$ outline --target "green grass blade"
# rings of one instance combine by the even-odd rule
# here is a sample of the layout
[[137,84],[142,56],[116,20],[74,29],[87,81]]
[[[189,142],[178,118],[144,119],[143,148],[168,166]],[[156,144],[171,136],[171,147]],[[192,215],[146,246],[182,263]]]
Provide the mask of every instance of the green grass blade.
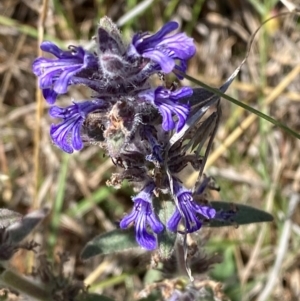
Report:
[[[36,38],[38,37],[38,31],[36,28],[26,25],[22,24],[18,22],[13,19],[5,17],[0,15],[0,24],[8,27],[13,28],[19,31],[20,32],[25,34],[31,37]],[[66,44],[64,43],[62,43],[62,41],[52,36],[46,34],[45,36],[45,40],[49,40],[53,42],[59,46],[62,47]]]
[[97,204],[100,203],[105,200],[111,195],[113,194],[112,190],[107,187],[101,187],[90,196],[90,197],[82,199],[76,206],[69,209],[69,210],[65,213],[71,217],[76,218],[74,217],[78,218],[82,216],[90,210]]
[[300,134],[299,134],[282,123],[277,120],[246,104],[223,93],[218,89],[217,88],[213,88],[202,82],[186,74],[182,74],[185,78],[198,85],[208,90],[209,91],[214,93],[219,96],[224,98],[237,105],[254,114],[261,118],[265,119],[266,120],[276,126],[277,126],[282,129],[289,134],[299,139],[300,139]]
[[56,243],[57,238],[57,234],[60,222],[60,218],[62,210],[65,193],[65,188],[68,169],[68,164],[70,156],[69,154],[63,154],[63,158],[61,168],[58,179],[58,189],[56,198],[53,206],[52,213],[51,226],[50,224],[51,230],[51,232],[49,236],[48,243],[51,252],[53,248]]

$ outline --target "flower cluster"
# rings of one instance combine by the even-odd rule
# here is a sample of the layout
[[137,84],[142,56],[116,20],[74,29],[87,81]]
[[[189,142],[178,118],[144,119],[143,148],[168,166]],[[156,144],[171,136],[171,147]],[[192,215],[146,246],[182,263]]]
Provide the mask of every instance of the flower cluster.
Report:
[[[69,46],[69,50],[62,50],[51,42],[46,41],[41,44],[41,49],[55,56],[55,58],[38,57],[33,64],[33,71],[39,80],[39,85],[47,102],[51,105],[50,115],[61,120],[58,124],[52,124],[50,134],[54,144],[67,153],[81,150],[87,142],[97,143],[106,150],[113,162],[121,169],[120,173],[113,175],[109,183],[117,188],[125,178],[132,183],[138,194],[132,198],[134,204],[132,211],[121,220],[120,225],[122,229],[134,224],[137,242],[140,246],[150,250],[157,248],[157,235],[166,229],[177,233],[182,228],[184,233],[190,233],[199,230],[203,222],[215,217],[216,211],[207,204],[197,202],[193,191],[186,189],[177,175],[189,162],[193,166],[199,166],[201,159],[196,155],[186,154],[182,147],[182,140],[170,147],[169,143],[172,133],[179,133],[186,125],[192,109],[189,99],[193,93],[193,89],[186,87],[175,89],[166,85],[152,87],[150,79],[153,74],[166,74],[174,72],[179,80],[186,70],[188,60],[194,55],[196,50],[192,40],[183,33],[171,33],[178,28],[177,22],[168,22],[156,34],[136,33],[129,44],[123,42],[119,29],[106,17],[100,21],[96,37],[96,50],[88,51],[79,46]],[[85,85],[94,92],[90,100],[77,101],[65,108],[54,105],[59,95],[67,93],[68,87],[74,85]],[[159,219],[154,202],[162,194],[168,194],[176,204],[175,211],[165,225]],[[208,186],[204,182],[202,191]]]

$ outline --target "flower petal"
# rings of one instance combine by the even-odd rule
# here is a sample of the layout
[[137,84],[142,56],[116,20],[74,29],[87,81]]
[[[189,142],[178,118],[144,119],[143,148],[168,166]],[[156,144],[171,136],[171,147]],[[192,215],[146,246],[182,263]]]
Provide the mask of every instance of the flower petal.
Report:
[[199,204],[195,203],[192,197],[192,193],[187,189],[180,183],[174,178],[174,192],[176,195],[178,202],[179,208],[177,208],[167,223],[167,228],[171,231],[176,232],[179,224],[182,219],[187,233],[191,233],[196,231],[200,229],[202,225],[202,221],[206,218],[207,219],[214,218],[216,211],[212,208],[208,206],[203,206]]
[[71,154],[75,150],[79,150],[83,148],[83,144],[81,136],[81,127],[87,115],[92,112],[104,106],[104,101],[100,100],[87,101],[76,103],[66,108],[62,108],[55,106],[51,107],[49,111],[51,117],[64,119],[61,123],[57,125],[52,125],[50,130],[50,134],[54,143],[64,151]]
[[[55,102],[57,95],[66,93],[69,85],[73,84],[72,81],[73,77],[86,69],[90,73],[98,71],[98,60],[96,56],[80,47],[71,46],[68,51],[64,51],[50,41],[44,41],[41,45],[41,49],[46,52],[53,54],[56,58],[46,58],[42,57],[38,58],[33,62],[32,69],[34,73],[39,79],[39,84],[40,88],[46,90],[43,94],[46,94],[46,99],[51,105]],[[87,84],[83,77],[82,84]]]
[[[168,34],[178,28],[178,23],[173,21],[167,23],[156,33],[152,35],[144,33],[135,34],[127,51],[127,55],[129,58],[134,57],[141,56],[145,58],[149,58],[152,62],[152,67],[153,71],[162,71],[165,73],[170,73],[175,68],[183,72],[186,70],[186,61],[192,57],[195,53],[196,49],[191,38],[187,37],[184,33],[179,33],[172,35]],[[176,65],[176,61],[179,61],[179,65]]]
[[134,207],[132,211],[129,215],[125,216],[120,223],[120,228],[125,228],[134,222],[135,226],[136,239],[139,245],[144,248],[149,250],[153,250],[157,247],[157,243],[155,235],[148,230],[150,230],[155,233],[159,233],[164,229],[163,225],[155,214],[152,207],[152,197],[153,191],[155,186],[153,182],[149,182],[144,188],[138,195],[133,198],[134,203]]
[[[184,97],[191,96],[193,92],[192,88],[186,87],[182,88],[175,91],[171,91],[163,87],[159,87],[155,89],[150,89],[140,92],[138,95],[140,98],[151,103],[156,107],[157,107],[163,118],[162,126],[165,131],[173,130],[176,125],[176,132],[180,131],[183,126],[184,126],[189,114],[190,109],[189,105],[180,103],[177,101]],[[176,115],[178,117],[177,126],[173,119],[173,115]]]

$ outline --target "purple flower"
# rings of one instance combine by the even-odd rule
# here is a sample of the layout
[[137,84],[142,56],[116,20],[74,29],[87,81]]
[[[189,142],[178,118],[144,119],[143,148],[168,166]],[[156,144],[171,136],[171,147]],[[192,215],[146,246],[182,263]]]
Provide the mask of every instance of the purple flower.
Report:
[[165,131],[169,131],[175,129],[175,123],[173,119],[173,115],[176,115],[178,118],[176,129],[177,132],[179,132],[185,124],[188,117],[189,111],[190,109],[188,105],[177,102],[181,98],[191,96],[193,92],[192,88],[186,87],[181,88],[173,92],[169,90],[162,87],[159,87],[155,89],[149,89],[142,92],[138,94],[140,98],[143,98],[147,101],[151,103],[156,107],[157,107],[163,118],[162,127]]
[[64,119],[61,123],[56,125],[52,124],[50,130],[50,134],[54,143],[60,148],[64,151],[68,153],[73,153],[74,150],[79,150],[83,148],[83,144],[81,136],[81,127],[87,115],[91,112],[103,107],[105,102],[99,99],[97,100],[91,100],[77,103],[73,102],[73,105],[65,108],[61,108],[57,106],[50,107],[49,113],[51,117]]
[[150,35],[147,33],[139,33],[134,35],[132,42],[128,50],[128,57],[132,57],[141,56],[150,59],[154,64],[153,70],[162,71],[165,73],[170,73],[176,65],[175,60],[179,60],[180,64],[177,68],[185,73],[186,67],[186,62],[194,55],[196,50],[192,38],[187,37],[184,33],[178,33],[171,35],[167,35],[178,28],[178,22],[171,21],[164,25],[156,34]]
[[153,233],[148,232],[148,225],[155,234],[160,233],[164,229],[163,225],[155,214],[152,205],[152,199],[153,191],[155,186],[154,183],[149,183],[137,196],[133,197],[134,207],[131,213],[127,215],[121,220],[120,225],[122,229],[126,228],[132,223],[136,224],[135,225],[136,239],[139,245],[144,248],[149,250],[153,250],[157,247],[157,243],[156,238]]
[[[52,104],[55,102],[57,95],[66,93],[68,86],[72,84],[72,78],[80,72],[88,69],[90,73],[98,70],[98,61],[96,56],[80,47],[70,46],[68,51],[63,51],[53,43],[49,41],[44,41],[40,46],[43,51],[48,52],[54,55],[57,59],[46,58],[42,57],[38,58],[34,61],[32,66],[34,74],[39,77],[39,85],[42,90],[43,88],[43,93],[48,103]],[[84,79],[82,79],[82,80],[84,84]]]
[[187,233],[191,233],[196,231],[200,229],[202,225],[202,221],[205,219],[210,219],[215,217],[216,211],[212,208],[208,206],[204,206],[196,203],[193,199],[191,191],[187,189],[180,183],[174,178],[174,192],[178,200],[178,204],[180,208],[180,210],[177,208],[167,223],[167,228],[171,231],[176,232],[178,227],[179,223],[183,217],[180,212],[180,211],[183,213],[185,221],[183,220],[186,224],[185,223]]

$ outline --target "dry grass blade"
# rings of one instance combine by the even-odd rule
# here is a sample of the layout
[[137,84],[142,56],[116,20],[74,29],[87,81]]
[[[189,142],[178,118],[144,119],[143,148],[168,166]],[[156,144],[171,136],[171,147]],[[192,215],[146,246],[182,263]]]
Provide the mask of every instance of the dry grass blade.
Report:
[[281,266],[287,251],[289,239],[291,234],[292,223],[291,218],[295,211],[299,202],[300,202],[300,197],[298,193],[293,193],[290,198],[287,215],[287,218],[284,224],[279,243],[277,253],[276,260],[268,278],[267,282],[264,288],[259,296],[257,300],[260,301],[266,301],[269,297],[278,280],[278,275],[280,272]]
[[23,34],[19,40],[16,46],[16,48],[14,52],[5,65],[3,66],[7,71],[5,74],[2,84],[0,88],[0,112],[3,111],[3,101],[5,97],[9,87],[13,72],[14,68],[13,67],[18,64],[16,64],[16,62],[26,40],[26,35]]
[[[36,113],[36,123],[34,139],[35,143],[34,154],[34,166],[35,171],[34,172],[35,176],[34,179],[34,190],[33,201],[32,208],[38,208],[38,193],[40,177],[41,176],[40,169],[40,144],[41,136],[40,138],[41,132],[41,120],[44,108],[44,100],[42,96],[42,92],[40,88],[37,81],[36,94],[36,104],[37,108]],[[38,31],[38,43],[37,56],[42,56],[42,51],[39,46],[44,39],[44,28],[46,20],[48,8],[48,0],[43,0],[39,22]]]

